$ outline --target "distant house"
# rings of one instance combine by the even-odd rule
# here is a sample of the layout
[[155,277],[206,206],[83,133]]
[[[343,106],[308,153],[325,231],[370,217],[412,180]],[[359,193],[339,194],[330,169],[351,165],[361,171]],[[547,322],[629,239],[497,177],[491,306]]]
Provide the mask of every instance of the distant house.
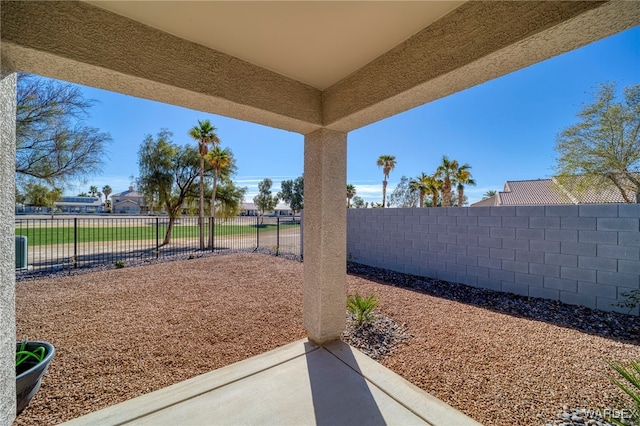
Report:
[[138,214],[145,213],[148,211],[143,194],[136,191],[132,186],[126,191],[111,195],[110,198],[112,202],[112,212],[118,214]]
[[[64,196],[55,202],[55,210],[64,213],[98,213],[102,211],[102,205],[100,197],[71,196]],[[16,204],[16,213],[24,214],[35,213],[47,213],[51,211],[51,209],[47,207],[32,206],[21,204]]]
[[[274,211],[270,212],[265,212],[265,216],[291,216],[292,214],[290,207],[283,203],[279,203],[276,207]],[[242,203],[242,210],[240,214],[243,216],[257,216],[259,213],[255,203]]]
[[55,202],[56,207],[63,213],[97,213],[102,211],[102,203],[100,197],[71,196],[63,196],[59,201]]
[[[535,205],[582,204],[622,203],[626,202],[619,191],[614,188],[591,187],[586,190],[580,191],[575,191],[575,184],[560,184],[556,178],[545,179],[514,181],[507,181],[504,186],[504,190],[495,195],[472,204],[471,207],[484,206],[502,206]],[[631,200],[635,200],[635,195],[628,191],[627,195]]]

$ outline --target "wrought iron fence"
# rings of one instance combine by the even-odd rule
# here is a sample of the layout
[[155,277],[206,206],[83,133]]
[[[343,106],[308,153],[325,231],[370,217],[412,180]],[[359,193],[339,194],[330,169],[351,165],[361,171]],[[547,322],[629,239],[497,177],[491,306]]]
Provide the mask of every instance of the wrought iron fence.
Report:
[[[150,217],[101,217],[47,218],[37,219],[16,217],[15,224],[16,246],[16,269],[17,273],[51,271],[126,262],[195,253],[200,250],[198,217],[181,217],[175,220],[168,238],[169,217]],[[301,219],[288,217],[241,216],[230,218],[209,218],[203,223],[205,251],[250,250],[264,249],[276,255],[287,254],[301,257]]]

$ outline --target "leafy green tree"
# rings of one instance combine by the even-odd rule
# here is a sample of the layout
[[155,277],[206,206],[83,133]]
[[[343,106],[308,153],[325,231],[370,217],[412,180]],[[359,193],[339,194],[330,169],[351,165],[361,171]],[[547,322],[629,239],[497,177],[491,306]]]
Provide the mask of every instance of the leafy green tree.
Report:
[[352,200],[352,204],[354,208],[366,208],[367,204],[362,197],[355,195]]
[[237,187],[228,177],[223,177],[220,183],[216,188],[216,198],[219,204],[217,213],[226,219],[238,215],[242,209],[242,205],[247,191],[247,187]]
[[27,74],[18,73],[16,108],[16,161],[15,168],[18,178],[43,180],[51,184],[65,184],[77,179],[83,179],[100,171],[108,144],[112,141],[111,136],[85,124],[85,120],[89,117],[88,111],[94,105],[94,101],[85,99],[77,86],[71,84]]
[[383,189],[382,208],[386,207],[385,206],[387,185],[390,172],[395,168],[396,164],[396,157],[392,155],[381,155],[377,161],[377,165],[383,169],[384,178],[382,183]]
[[[409,180],[406,176],[402,176],[399,183],[390,195],[389,199],[388,206],[394,206],[402,208],[412,208],[417,206],[419,201],[419,197],[417,193],[411,190]],[[376,205],[372,204],[377,209],[377,202]]]
[[276,195],[291,208],[294,219],[295,219],[295,214],[303,209],[304,205],[304,179],[302,175],[294,180],[285,180],[281,182],[281,191]]
[[351,208],[351,202],[352,198],[356,195],[356,188],[355,186],[351,184],[347,184],[346,190],[347,190],[346,194],[348,199],[347,208]]
[[458,201],[457,206],[462,207],[465,202],[465,197],[464,193],[465,185],[470,185],[475,186],[476,184],[475,180],[474,180],[470,171],[471,167],[469,164],[466,163],[460,166],[459,166],[455,173],[455,181],[457,185],[457,193]]
[[274,210],[279,200],[277,195],[273,196],[271,190],[272,182],[270,178],[266,178],[258,184],[259,193],[253,199],[254,202],[259,212],[261,219],[261,225],[263,222],[263,217],[265,212]]
[[81,192],[77,194],[77,197],[89,197],[89,194],[86,192]]
[[26,195],[22,192],[20,190],[17,185],[15,188],[15,200],[16,204],[26,204],[24,203],[28,200],[27,199]]
[[147,199],[156,199],[158,204],[162,206],[169,216],[169,223],[164,237],[163,245],[169,244],[172,230],[176,219],[180,213],[187,196],[196,194],[195,181],[199,174],[199,151],[191,146],[178,146],[172,143],[170,131],[163,129],[157,135],[155,140],[150,134],[146,137],[138,152],[139,176],[137,180],[137,186]]
[[199,184],[199,234],[200,250],[204,250],[204,185],[205,157],[208,155],[209,145],[215,146],[221,142],[216,134],[217,128],[211,124],[209,120],[198,121],[198,125],[189,130],[189,135],[198,142],[198,152],[200,156],[200,166],[199,175],[200,179]]
[[52,216],[55,209],[55,204],[62,196],[62,189],[57,187],[51,189],[44,185],[33,182],[28,182],[25,186],[25,191],[24,198],[27,205],[38,207],[45,207],[51,209]]
[[615,103],[615,84],[602,84],[596,93],[594,102],[586,105],[577,115],[580,122],[562,131],[557,139],[555,148],[558,154],[556,167],[557,178],[560,183],[572,186],[575,191],[582,192],[592,188],[617,189],[627,203],[640,202],[640,85],[631,86],[624,89],[624,101]]

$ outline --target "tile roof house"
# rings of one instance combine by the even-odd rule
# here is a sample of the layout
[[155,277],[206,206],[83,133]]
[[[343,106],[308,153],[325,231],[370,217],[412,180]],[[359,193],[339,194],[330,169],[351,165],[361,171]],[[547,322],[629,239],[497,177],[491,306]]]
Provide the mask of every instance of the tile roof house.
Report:
[[[554,177],[550,179],[545,179],[514,181],[507,181],[503,190],[495,195],[472,204],[471,207],[486,206],[542,205],[571,204],[625,203],[626,201],[618,190],[613,188],[591,187],[580,191],[576,191],[577,181],[561,183]],[[627,197],[635,201],[635,194],[627,190]]]
[[139,214],[147,210],[143,194],[136,191],[132,186],[126,191],[111,195],[112,205],[112,212],[120,214]]

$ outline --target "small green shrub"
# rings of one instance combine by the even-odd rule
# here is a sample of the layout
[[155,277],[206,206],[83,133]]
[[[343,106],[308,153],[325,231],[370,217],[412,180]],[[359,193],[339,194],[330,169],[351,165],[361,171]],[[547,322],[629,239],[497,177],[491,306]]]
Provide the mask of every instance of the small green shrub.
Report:
[[630,314],[633,309],[640,305],[640,289],[635,289],[627,292],[620,293],[627,300],[613,304],[615,306],[623,308],[627,308],[628,310],[627,314]]
[[115,268],[120,269],[125,267],[125,262],[121,260],[119,260],[114,263]]
[[374,320],[375,318],[372,312],[379,304],[377,297],[375,294],[365,297],[360,296],[357,291],[352,295],[347,295],[347,311],[354,317],[356,326],[361,326]]
[[640,390],[640,360],[635,361],[631,360],[628,366],[622,363],[609,360],[606,360],[607,364],[617,372],[624,380],[611,378],[611,381],[621,390],[630,397],[635,407],[624,411],[629,411],[631,418],[626,418],[634,423],[629,422],[625,423],[618,419],[612,418],[608,419],[616,424],[621,425],[637,424],[640,420]]

